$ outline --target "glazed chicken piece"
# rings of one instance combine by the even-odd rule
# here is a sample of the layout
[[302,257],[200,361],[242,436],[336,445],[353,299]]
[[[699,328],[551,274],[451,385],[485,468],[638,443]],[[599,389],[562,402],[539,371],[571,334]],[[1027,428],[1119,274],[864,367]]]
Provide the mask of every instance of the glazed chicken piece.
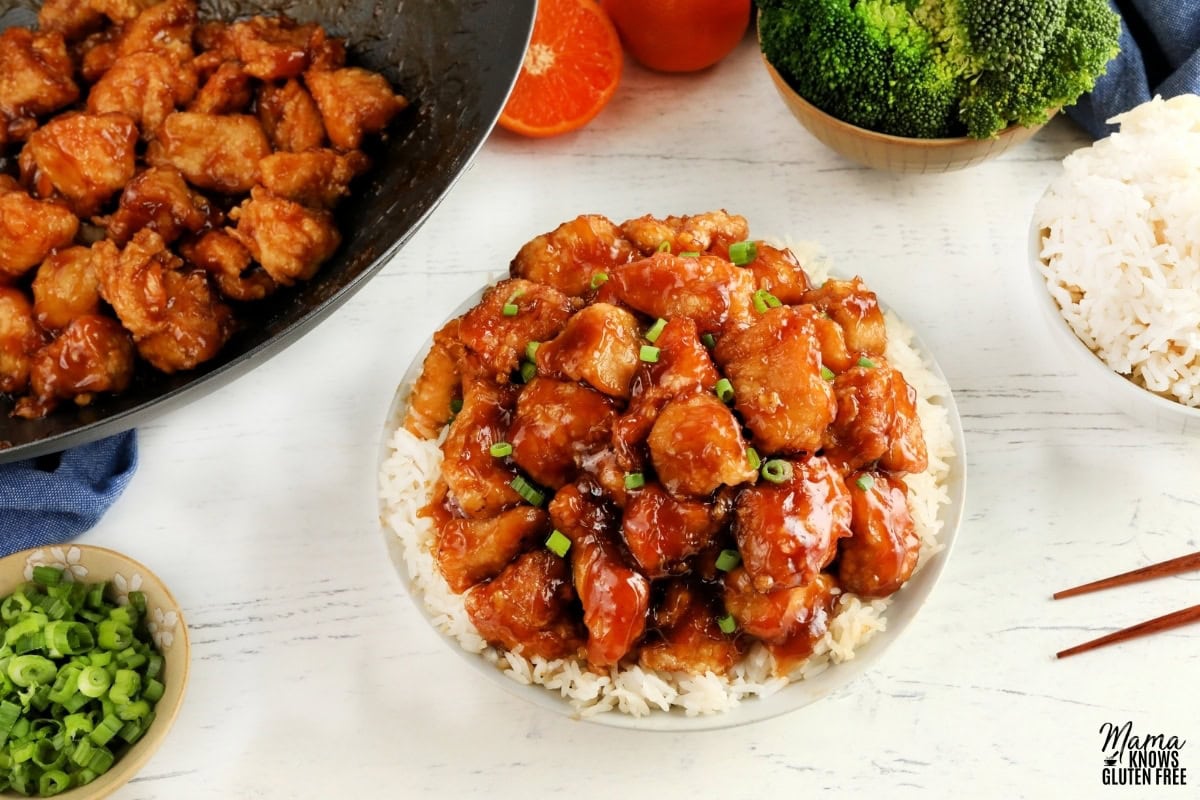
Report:
[[[510,373],[517,369],[529,343],[550,340],[563,329],[571,310],[568,298],[552,287],[519,279],[502,280],[486,291],[479,304],[463,315],[460,330],[460,339],[476,355],[496,379],[506,381]],[[506,305],[516,306],[516,313],[507,315],[503,312]]]
[[828,612],[836,587],[833,577],[826,573],[818,573],[808,582],[797,586],[762,593],[755,589],[754,582],[745,568],[738,567],[728,573],[724,580],[724,606],[735,619],[740,629],[766,642],[781,644],[816,624],[823,634]]
[[75,319],[82,316],[98,314],[100,306],[99,277],[95,268],[90,249],[78,246],[56,251],[46,258],[37,271],[32,286],[34,317],[43,329],[53,331],[65,328]]
[[303,77],[320,111],[326,132],[334,146],[345,151],[359,149],[364,136],[382,131],[396,114],[408,106],[408,102],[403,96],[397,95],[383,75],[355,67],[328,71],[309,70]]
[[503,441],[508,429],[516,395],[511,387],[499,385],[483,377],[465,375],[464,379],[462,408],[451,424],[442,448],[443,456],[442,475],[449,489],[450,498],[466,516],[474,518],[489,518],[504,509],[518,504],[522,499],[510,484],[516,476],[515,470],[502,459],[493,457],[489,452],[492,444]]
[[53,32],[61,34],[68,41],[74,41],[82,38],[101,27],[105,20],[104,16],[88,3],[77,0],[44,0],[38,12],[38,29],[42,32]]
[[141,356],[161,371],[170,373],[190,369],[216,355],[232,332],[232,312],[217,298],[203,271],[181,269],[183,263],[168,250],[163,239],[152,230],[142,229],[118,255],[116,246],[106,240],[96,243],[92,248],[100,278],[101,295],[113,308],[122,324],[132,335]]
[[496,577],[510,561],[540,538],[544,538],[550,531],[548,514],[541,509],[530,506],[520,506],[486,519],[451,518],[439,526],[433,555],[438,568],[453,592],[460,594],[479,582]]
[[279,151],[300,152],[324,146],[325,140],[325,128],[319,111],[309,92],[296,80],[289,80],[281,86],[266,85],[260,89],[257,102],[257,111],[260,122],[273,147]]
[[639,354],[642,341],[640,327],[635,317],[624,309],[605,303],[596,303],[582,309],[568,320],[561,333],[538,346],[535,359],[539,374],[584,382],[612,397],[625,398],[629,396],[631,382],[640,362]]
[[681,574],[689,569],[687,561],[710,545],[721,528],[728,512],[727,503],[710,503],[676,499],[654,482],[630,492],[624,510],[621,526],[623,538],[641,571],[650,578],[658,578],[673,574]]
[[99,114],[73,113],[56,117],[32,134],[18,157],[22,180],[36,196],[45,198],[62,197],[78,217],[91,217],[98,213],[105,202],[131,179],[135,172],[135,149],[138,137],[137,127],[128,116],[118,113]]
[[0,33],[0,127],[8,127],[8,131],[10,139],[24,139],[32,126],[13,123],[25,119],[30,124],[36,118],[68,106],[79,98],[79,89],[72,79],[74,68],[62,35],[56,32],[33,32],[25,28],[13,27]]
[[187,108],[190,112],[221,115],[225,114],[242,113],[249,107],[254,98],[252,80],[240,63],[233,61],[225,61],[207,79]]
[[232,233],[275,282],[283,286],[310,279],[340,245],[341,236],[329,211],[311,209],[288,200],[276,197],[262,187],[254,186],[248,199],[229,214],[238,224]]
[[87,4],[107,17],[115,23],[121,23],[130,21],[147,9],[160,2],[160,0],[87,0]]
[[610,428],[616,412],[610,399],[594,390],[576,383],[536,377],[521,392],[507,440],[513,447],[512,460],[540,485],[558,489],[574,478],[585,455],[608,441]]
[[763,242],[757,241],[755,258],[743,267],[752,274],[756,288],[767,290],[784,304],[799,304],[804,302],[805,293],[811,289],[808,276],[790,250],[776,248]]
[[157,51],[142,51],[118,58],[91,89],[88,95],[87,109],[94,114],[117,112],[124,114],[140,126],[143,139],[151,139],[162,123],[177,107],[190,101],[197,90],[196,75],[189,65],[182,64],[173,56]]
[[593,278],[633,259],[636,254],[632,246],[610,220],[600,215],[583,215],[562,224],[553,231],[536,237],[522,247],[510,265],[511,276],[549,284],[568,296],[579,297],[591,290]]
[[815,456],[803,461],[784,462],[790,464],[793,474],[778,484],[762,481],[738,495],[735,508],[734,532],[743,561],[757,591],[766,592],[808,584],[836,556],[838,540],[851,535],[851,498],[840,474],[824,457]]
[[644,669],[702,675],[709,672],[717,674],[726,674],[740,658],[742,654],[736,638],[723,634],[716,621],[722,613],[718,602],[705,587],[676,580],[670,583],[659,607],[655,609],[654,624],[661,639],[644,646],[641,651],[639,662]]
[[901,472],[923,472],[928,464],[923,433],[916,410],[916,392],[907,383],[901,373],[880,361],[873,367],[855,366],[839,374],[833,384],[837,407],[836,419],[826,434],[825,455],[843,470],[850,471],[862,468],[878,461],[884,469]]
[[39,264],[55,249],[70,245],[77,232],[80,221],[68,209],[59,203],[34,199],[24,192],[8,176],[0,175],[0,280],[20,276]]
[[823,365],[835,373],[840,373],[852,367],[856,362],[858,357],[851,353],[847,347],[842,329],[840,325],[827,316],[821,315],[813,319],[814,330],[821,353],[821,360]]
[[642,363],[631,384],[631,399],[627,412],[615,422],[613,430],[613,441],[619,453],[627,457],[648,435],[661,409],[673,398],[697,392],[711,391],[720,378],[706,348],[700,341],[694,321],[681,317],[669,321],[654,344],[659,350],[657,363]]
[[424,359],[421,372],[413,388],[404,424],[406,430],[424,439],[434,439],[453,415],[452,402],[459,394],[461,383],[459,364],[464,354],[464,347],[459,338],[459,319],[455,318],[436,332],[429,352]]
[[43,417],[52,410],[60,400],[73,400],[78,405],[88,405],[97,393],[123,391],[130,383],[134,369],[134,345],[129,335],[116,320],[106,316],[84,315],[74,319],[55,340],[38,351],[32,359],[29,396],[20,399],[14,412],[16,416],[31,419]]
[[349,193],[349,183],[368,168],[369,162],[366,156],[358,151],[341,154],[329,149],[315,149],[299,153],[281,152],[267,156],[259,164],[259,180],[272,194],[306,206],[332,208]]
[[686,316],[694,320],[701,334],[719,332],[725,325],[743,326],[755,321],[752,300],[755,289],[751,275],[721,258],[713,256],[681,257],[665,253],[661,253],[613,269],[600,291],[599,298],[607,303],[616,300],[627,306],[652,317],[670,319]]
[[91,34],[72,48],[72,53],[79,66],[79,74],[87,84],[95,84],[119,57],[121,28],[117,27],[109,27]]
[[871,356],[882,356],[886,348],[886,329],[883,315],[874,292],[870,291],[858,276],[851,281],[827,280],[821,287],[805,293],[804,302],[815,306],[840,325],[843,330],[846,346],[853,354]]
[[109,237],[118,245],[123,245],[138,231],[145,228],[155,231],[169,244],[185,233],[194,233],[221,223],[222,214],[206,198],[189,187],[180,172],[171,166],[151,168],[139,174],[125,186],[115,213],[109,217],[106,224]]
[[32,308],[24,293],[16,288],[0,286],[0,392],[20,393],[27,387],[33,354],[42,346],[43,340],[34,321]]
[[584,622],[588,632],[587,659],[593,667],[608,667],[616,664],[627,655],[644,632],[650,597],[650,585],[646,577],[628,566],[613,531],[616,526],[612,511],[590,491],[585,495],[578,485],[572,484],[558,490],[549,508],[554,526],[572,541],[570,554],[574,586],[583,606]]
[[747,239],[749,231],[748,224],[744,217],[729,214],[723,210],[682,217],[670,216],[665,219],[658,219],[648,215],[622,223],[621,230],[643,255],[649,256],[657,252],[663,241],[669,242],[669,253],[693,252],[702,253],[708,252],[727,259],[729,245]]
[[229,194],[242,194],[251,190],[256,180],[258,163],[270,153],[270,148],[257,118],[247,115],[216,115],[187,112],[176,112],[168,116],[158,129],[156,136],[147,149],[146,158],[152,166],[174,166],[193,186]]
[[583,634],[572,612],[575,595],[570,582],[568,568],[564,560],[543,549],[528,552],[507,567],[494,580],[477,586],[467,594],[465,602],[467,614],[480,633],[488,642],[519,653],[527,658],[540,657],[550,660],[576,655],[582,644]]
[[585,454],[580,461],[581,470],[601,487],[616,506],[624,508],[631,492],[625,486],[626,476],[631,472],[637,472],[645,469],[641,460],[630,460],[618,454],[612,447],[605,447]]
[[254,264],[250,251],[225,229],[214,229],[203,233],[199,238],[183,242],[179,248],[180,254],[190,263],[208,272],[222,294],[229,299],[244,302],[260,300],[271,294],[278,288],[278,283],[258,265]]
[[[117,42],[117,56],[124,56],[143,51],[155,51],[170,55],[180,64],[189,64],[193,56],[192,41],[196,26],[197,10],[194,0],[156,0],[121,28]],[[94,8],[113,0],[90,0]]]
[[672,401],[660,412],[648,438],[651,459],[662,485],[674,496],[707,496],[722,485],[733,486],[754,481],[758,473],[750,465],[739,423],[730,410],[713,395],[704,393]]
[[841,542],[838,569],[839,581],[846,590],[868,597],[885,597],[897,591],[911,576],[917,564],[920,544],[907,502],[907,488],[901,479],[878,473],[863,472],[852,475],[849,481],[852,511],[851,528],[854,534]]
[[232,24],[228,31],[229,41],[248,74],[256,78],[266,81],[299,77],[310,65],[313,53],[321,50],[326,38],[324,30],[316,24],[299,24],[285,17],[256,17]]
[[833,420],[836,408],[831,387],[821,374],[820,351],[814,339],[814,322],[817,312],[810,306],[784,306],[768,310],[748,329],[728,332],[716,343],[715,357],[735,389],[735,405],[753,436],[753,443],[760,454],[814,452],[821,444],[825,430]]

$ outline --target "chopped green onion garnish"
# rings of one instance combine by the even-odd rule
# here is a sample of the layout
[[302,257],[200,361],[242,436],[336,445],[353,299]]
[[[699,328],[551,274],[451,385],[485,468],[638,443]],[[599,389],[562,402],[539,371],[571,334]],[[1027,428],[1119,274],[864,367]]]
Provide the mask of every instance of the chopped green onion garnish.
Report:
[[639,357],[641,361],[649,363],[657,363],[660,351],[657,347],[647,345],[642,345],[639,352]]
[[671,248],[671,244],[669,240],[663,240],[657,248],[657,252],[660,253],[669,252]]
[[78,678],[78,684],[79,692],[85,696],[93,698],[98,698],[105,694],[112,682],[112,678],[106,669],[100,666],[88,666],[83,669]]
[[729,247],[730,260],[734,265],[743,266],[750,263],[756,258],[757,252],[756,242],[748,240],[734,243]]
[[712,333],[707,333],[701,336],[701,341],[707,348],[712,349],[715,345],[715,339]]
[[591,279],[590,286],[592,289],[596,289],[607,281],[610,278],[606,272],[601,271],[594,274]]
[[761,465],[761,459],[755,448],[749,447],[747,450],[747,458],[751,468],[755,470],[759,469]]
[[503,305],[502,312],[503,315],[508,317],[515,316],[519,313],[519,307],[513,303],[507,303]]
[[62,570],[51,566],[38,565],[34,567],[32,571],[32,578],[35,583],[45,587],[58,586],[62,580]]
[[717,619],[718,626],[723,633],[728,634],[734,633],[737,627],[735,620],[730,614]]
[[757,313],[765,313],[768,309],[763,290],[757,290],[752,297],[753,305]]
[[643,473],[637,472],[632,473],[626,473],[624,480],[624,485],[627,490],[633,490],[641,488],[645,485],[645,478]]
[[58,769],[51,769],[42,773],[38,780],[38,794],[42,797],[57,795],[69,788],[71,784],[71,779],[66,773]]
[[737,550],[726,549],[721,551],[716,561],[715,567],[720,571],[728,572],[736,568],[741,562],[741,557]]
[[717,396],[722,402],[727,404],[733,400],[735,393],[732,383],[726,378],[721,378],[715,385],[714,390]]
[[26,687],[53,683],[57,671],[56,665],[47,658],[36,655],[21,655],[12,657],[8,661],[6,670],[9,678],[15,686]]
[[822,378],[827,381],[833,381],[836,377],[834,373],[826,366],[822,365],[820,372]]
[[520,371],[520,375],[523,383],[529,383],[537,374],[537,370],[536,365],[530,362],[524,362],[521,367]]
[[511,455],[513,451],[513,446],[507,442],[502,441],[492,444],[489,450],[490,455],[497,458],[502,458]]
[[864,491],[870,490],[874,484],[874,478],[869,474],[864,473],[856,479],[855,483],[858,488]]
[[785,482],[792,477],[793,473],[792,465],[788,462],[780,459],[772,459],[767,461],[762,465],[761,472],[762,477],[768,481],[778,484]]
[[666,320],[659,318],[647,332],[644,337],[651,343],[655,343],[665,328],[667,324]]
[[455,398],[450,401],[450,410],[452,414],[457,414],[462,411],[463,404],[463,400],[460,398]]
[[564,557],[571,547],[571,540],[558,530],[556,528],[545,541],[545,546],[556,555],[560,557]]
[[685,258],[698,258],[701,254],[697,251],[685,251],[680,253],[679,252],[679,256]]
[[857,362],[859,366],[866,368],[874,368],[877,366],[874,361],[866,357],[860,357]]
[[531,362],[535,362],[537,350],[540,346],[540,343],[536,341],[532,341],[527,343],[525,351],[526,358]]
[[511,481],[510,485],[524,500],[534,506],[540,507],[543,503],[545,498],[543,493],[521,476],[518,476]]

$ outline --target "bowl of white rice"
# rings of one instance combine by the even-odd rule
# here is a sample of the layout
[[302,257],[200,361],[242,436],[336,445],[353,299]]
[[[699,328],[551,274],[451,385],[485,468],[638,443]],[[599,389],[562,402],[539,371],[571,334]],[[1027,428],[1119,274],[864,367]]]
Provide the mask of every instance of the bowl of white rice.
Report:
[[1121,131],[1067,156],[1061,175],[1052,182],[1035,209],[1030,234],[1030,264],[1036,299],[1058,344],[1093,390],[1108,398],[1113,405],[1148,426],[1168,432],[1200,433],[1200,96],[1184,95],[1167,100],[1157,98],[1114,118]]
[[[418,512],[428,503],[442,463],[439,441],[418,439],[403,428],[409,396],[432,341],[428,341],[401,379],[384,425],[379,458],[379,511],[384,540],[401,581],[419,611],[448,644],[482,674],[505,689],[548,711],[615,727],[661,731],[681,731],[725,728],[770,718],[794,710],[848,686],[872,666],[912,621],[941,575],[963,515],[965,503],[966,459],[960,418],[944,375],[913,331],[891,310],[885,312],[888,337],[887,357],[918,393],[917,408],[928,446],[929,470],[908,476],[909,504],[921,543],[919,565],[910,580],[895,594],[878,600],[842,593],[827,632],[808,659],[784,678],[773,674],[771,656],[759,645],[728,676],[658,673],[631,663],[600,673],[575,660],[527,659],[487,644],[465,612],[463,596],[452,593],[433,562],[433,524]],[[816,282],[825,279],[828,267],[813,245],[791,245]],[[480,301],[482,289],[454,311],[456,317]]]

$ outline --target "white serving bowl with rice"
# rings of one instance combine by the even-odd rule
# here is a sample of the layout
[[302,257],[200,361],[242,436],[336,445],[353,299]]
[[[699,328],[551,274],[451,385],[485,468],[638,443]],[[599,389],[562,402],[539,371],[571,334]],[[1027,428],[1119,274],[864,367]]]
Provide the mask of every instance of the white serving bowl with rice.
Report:
[[1146,425],[1167,432],[1200,434],[1200,96],[1185,95],[1169,100],[1155,99],[1116,118],[1122,131],[1066,157],[1062,174],[1052,183],[1037,205],[1030,230],[1030,270],[1036,301],[1064,355],[1077,366],[1090,391],[1105,396],[1112,405]]

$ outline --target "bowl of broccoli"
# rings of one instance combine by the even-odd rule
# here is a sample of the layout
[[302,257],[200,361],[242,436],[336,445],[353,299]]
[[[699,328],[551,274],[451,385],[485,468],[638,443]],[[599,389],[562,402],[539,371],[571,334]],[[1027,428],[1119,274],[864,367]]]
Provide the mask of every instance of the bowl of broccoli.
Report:
[[758,35],[764,62],[788,108],[819,140],[848,158],[872,167],[907,172],[941,171],[962,168],[994,156],[1032,136],[1058,110],[1091,89],[1117,51],[1121,22],[1105,0],[759,0]]

